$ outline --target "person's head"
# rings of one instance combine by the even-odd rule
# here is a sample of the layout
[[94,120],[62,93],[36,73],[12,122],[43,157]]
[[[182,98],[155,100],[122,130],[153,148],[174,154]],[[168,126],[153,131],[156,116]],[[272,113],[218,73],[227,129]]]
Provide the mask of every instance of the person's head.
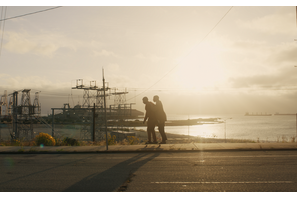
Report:
[[143,97],[143,99],[142,99],[144,104],[147,104],[148,102],[148,98],[147,97]]
[[155,102],[159,101],[159,96],[155,95],[153,98],[154,103]]

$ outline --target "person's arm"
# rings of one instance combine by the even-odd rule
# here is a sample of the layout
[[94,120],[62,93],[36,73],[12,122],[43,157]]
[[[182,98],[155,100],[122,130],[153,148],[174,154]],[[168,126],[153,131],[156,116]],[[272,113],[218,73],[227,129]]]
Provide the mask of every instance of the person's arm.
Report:
[[143,124],[146,122],[147,118],[147,113],[146,111],[144,119]]
[[145,109],[146,111],[144,119],[143,124],[145,123],[148,117],[147,114],[147,106],[145,106]]

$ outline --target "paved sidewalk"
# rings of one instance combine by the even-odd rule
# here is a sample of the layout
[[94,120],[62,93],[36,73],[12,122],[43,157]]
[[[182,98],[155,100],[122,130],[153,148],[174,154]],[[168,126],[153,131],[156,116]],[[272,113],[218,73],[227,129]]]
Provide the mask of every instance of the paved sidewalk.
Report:
[[264,150],[297,150],[297,143],[190,143],[186,144],[162,144],[160,147],[158,144],[142,145],[108,145],[108,151],[106,150],[106,146],[46,146],[42,147],[32,146],[23,146],[25,147],[17,146],[0,146],[0,154],[25,153],[89,153],[109,153],[132,152],[187,152],[191,151],[195,152],[200,151],[241,151]]

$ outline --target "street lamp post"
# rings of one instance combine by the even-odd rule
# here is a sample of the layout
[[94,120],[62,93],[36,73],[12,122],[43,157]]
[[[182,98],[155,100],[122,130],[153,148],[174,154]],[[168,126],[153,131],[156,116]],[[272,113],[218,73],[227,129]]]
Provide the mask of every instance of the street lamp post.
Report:
[[[296,114],[296,140],[297,138],[297,112]],[[297,39],[293,39],[296,41],[297,41]],[[297,67],[297,65],[293,66],[296,67]],[[297,7],[295,8],[297,9]],[[297,11],[297,10],[296,10],[296,11]]]
[[228,119],[224,119],[225,125],[225,144],[226,142],[226,121],[229,119],[233,119],[231,118],[226,118]]

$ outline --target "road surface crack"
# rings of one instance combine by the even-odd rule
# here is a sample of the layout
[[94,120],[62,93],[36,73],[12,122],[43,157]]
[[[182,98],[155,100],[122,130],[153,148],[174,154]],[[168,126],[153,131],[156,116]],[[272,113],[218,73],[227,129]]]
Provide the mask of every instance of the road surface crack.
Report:
[[121,185],[117,191],[120,192],[125,192],[127,190],[128,184],[132,182],[132,178],[136,175],[134,173],[130,173],[128,179]]

